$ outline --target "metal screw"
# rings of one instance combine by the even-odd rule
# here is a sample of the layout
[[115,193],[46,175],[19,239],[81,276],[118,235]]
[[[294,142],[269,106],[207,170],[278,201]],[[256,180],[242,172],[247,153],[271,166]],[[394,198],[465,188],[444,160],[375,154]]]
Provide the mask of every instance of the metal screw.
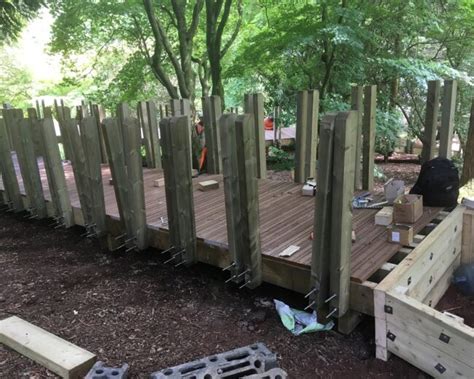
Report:
[[317,301],[312,301],[312,302],[308,304],[309,305],[305,307],[304,310],[306,310],[310,308],[317,303],[315,302]]
[[316,287],[314,288],[309,292],[306,294],[304,298],[308,298],[310,296],[314,293],[318,291],[318,290]]
[[326,317],[326,319],[330,318],[332,316],[337,312],[338,308],[337,307],[333,309]]
[[164,254],[175,249],[174,245],[173,247],[172,245],[171,247],[161,252],[161,254]]
[[330,302],[332,300],[337,297],[337,294],[333,294],[333,295],[326,299],[325,302],[326,303]]
[[222,271],[226,271],[230,269],[231,269],[231,268],[236,266],[236,264],[234,261],[232,264],[222,269]]
[[239,287],[239,289],[241,289],[245,287],[246,286],[252,282],[250,280],[244,283],[244,284]]
[[124,234],[120,235],[114,238],[115,240],[119,240],[125,237],[126,235],[127,234]]

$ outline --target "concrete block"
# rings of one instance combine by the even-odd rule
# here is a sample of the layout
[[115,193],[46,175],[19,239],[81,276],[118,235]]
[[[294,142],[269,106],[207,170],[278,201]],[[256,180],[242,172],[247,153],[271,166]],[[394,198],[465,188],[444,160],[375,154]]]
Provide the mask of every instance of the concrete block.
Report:
[[103,361],[97,361],[85,377],[85,379],[127,379],[128,375],[128,371],[129,367],[128,364],[124,364],[120,367],[106,367]]

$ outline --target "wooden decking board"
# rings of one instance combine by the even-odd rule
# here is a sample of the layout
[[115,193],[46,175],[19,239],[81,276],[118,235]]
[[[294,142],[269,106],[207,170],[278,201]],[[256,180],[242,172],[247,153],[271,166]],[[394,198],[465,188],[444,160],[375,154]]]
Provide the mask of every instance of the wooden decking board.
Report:
[[[267,179],[259,179],[259,200],[261,243],[262,254],[276,262],[297,267],[310,268],[312,245],[309,234],[313,231],[314,197],[304,197],[300,195],[301,185],[290,182],[280,182]],[[378,210],[366,210],[354,209],[353,214],[353,225],[356,235],[356,241],[352,246],[351,277],[353,281],[363,283],[397,252],[401,246],[387,242],[385,227],[374,225],[374,217]],[[195,213],[198,239],[217,246],[227,246],[227,238],[223,182],[222,175],[209,175],[205,174],[193,179]],[[161,223],[161,217],[167,218],[166,202],[164,187],[154,187],[154,180],[164,177],[162,170],[144,168],[145,205],[148,227],[167,229],[169,225]],[[110,171],[108,165],[102,165],[102,171],[106,209],[107,214],[115,219],[119,217],[113,186],[109,185]],[[64,169],[72,204],[76,208],[80,207],[78,195],[75,186],[72,168],[69,163],[64,163]],[[424,216],[413,226],[415,234],[439,214],[441,208],[425,208]],[[198,183],[204,180],[217,180],[220,188],[207,192],[197,190]],[[46,200],[51,200],[46,174],[42,160],[38,160]],[[289,258],[278,257],[278,254],[290,245],[296,245],[301,248]],[[17,163],[16,166],[21,192],[24,193],[24,187]]]

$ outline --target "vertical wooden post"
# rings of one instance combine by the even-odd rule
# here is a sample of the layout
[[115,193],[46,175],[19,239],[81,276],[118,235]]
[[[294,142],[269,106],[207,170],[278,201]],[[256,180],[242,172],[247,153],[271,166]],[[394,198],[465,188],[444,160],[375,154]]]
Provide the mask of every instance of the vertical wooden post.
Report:
[[125,131],[124,120],[129,117],[130,117],[131,113],[130,107],[126,104],[124,103],[120,103],[119,105],[118,103],[116,114],[117,118],[117,122],[120,128],[120,134],[122,141],[122,145],[125,151],[129,151],[128,144],[128,142],[125,135]]
[[426,107],[425,124],[424,136],[423,140],[422,161],[425,162],[434,158],[435,157],[436,139],[438,127],[439,100],[440,96],[440,80],[433,80],[428,82],[428,87]]
[[374,185],[374,170],[375,148],[375,138],[376,126],[375,122],[376,110],[376,103],[377,85],[364,86],[364,111],[362,132],[363,134],[363,154],[362,177],[362,188],[372,192]]
[[4,187],[9,208],[11,208],[17,212],[24,210],[23,202],[13,161],[9,143],[7,129],[4,118],[0,118],[0,168]]
[[207,170],[209,174],[219,174],[221,171],[221,142],[219,134],[218,120],[222,113],[221,108],[221,100],[219,96],[202,97],[202,102],[204,122],[207,152]]
[[241,216],[240,195],[238,169],[238,164],[235,123],[237,115],[233,113],[228,114],[223,114],[219,120],[219,125],[221,142],[222,162],[222,169],[223,173],[225,202],[227,231],[229,251],[233,261],[233,265],[230,269],[232,277],[236,278],[238,274],[244,271],[244,266],[241,254],[243,250],[241,232]]
[[240,207],[241,217],[240,225],[241,231],[241,237],[243,248],[241,252],[241,257],[244,267],[243,275],[244,285],[250,288],[254,288],[260,285],[262,281],[262,259],[260,241],[258,184],[257,180],[258,158],[255,153],[256,135],[252,119],[253,115],[246,114],[237,116],[235,124],[235,128],[237,157],[237,166],[239,182]]
[[322,119],[320,130],[320,144],[317,177],[318,189],[316,193],[314,219],[311,267],[311,288],[313,291],[309,301],[316,303],[315,309],[321,310],[325,306],[325,302],[329,297],[330,257],[332,199],[333,148],[334,134],[334,125],[336,114],[328,114]]
[[175,117],[177,117],[183,115],[181,107],[181,103],[180,99],[170,99],[170,105],[169,103],[170,109],[170,116]]
[[19,136],[19,143],[16,150],[25,189],[26,194],[29,202],[30,211],[31,215],[37,218],[43,218],[47,217],[47,212],[46,207],[39,169],[34,149],[32,137],[32,130],[30,120],[22,118],[22,111],[18,110],[19,115],[20,115],[18,128]]
[[357,111],[357,119],[356,142],[356,160],[354,184],[354,189],[361,189],[361,171],[362,149],[362,135],[363,113],[363,86],[353,86],[351,94],[351,109]]
[[109,163],[114,185],[113,185],[121,222],[125,227],[128,238],[133,238],[133,232],[130,227],[129,214],[127,206],[128,200],[128,192],[126,167],[121,127],[116,118],[105,118],[103,124],[103,128]]
[[266,170],[266,162],[265,139],[265,132],[263,124],[264,118],[264,103],[263,94],[259,93],[254,94],[246,94],[244,98],[244,113],[252,114],[253,128],[255,136],[255,142],[257,165],[257,178],[266,178],[267,175]]
[[306,137],[305,160],[305,175],[307,179],[309,177],[316,178],[316,160],[318,144],[318,129],[319,107],[319,91],[315,90],[310,90],[308,93],[306,123]]
[[462,243],[461,260],[461,264],[474,264],[474,210],[469,209],[465,209],[463,217]]
[[170,242],[175,251],[175,256],[174,261],[177,265],[182,263],[189,265],[196,261],[196,233],[192,179],[192,170],[190,158],[191,150],[189,124],[189,116],[181,116],[179,117],[165,118],[160,121],[160,127],[162,146],[163,167],[165,182],[165,188],[170,238]]
[[102,125],[102,122],[105,117],[105,109],[97,104],[92,104],[91,107],[91,115],[94,116],[96,123],[96,127],[98,131],[99,137],[100,149],[101,159],[101,163],[105,163],[104,164],[108,163],[107,156],[107,154],[105,144],[105,139],[101,125]]
[[37,112],[35,108],[28,108],[27,111],[31,129],[32,137],[36,157],[43,156],[44,147],[43,146],[41,132],[41,122],[38,118]]
[[440,133],[440,137],[439,156],[445,158],[451,159],[452,153],[452,141],[454,130],[454,121],[456,104],[457,86],[457,80],[444,80],[444,86],[442,104],[441,126]]
[[349,307],[352,236],[352,202],[354,191],[355,145],[357,122],[357,111],[339,112],[335,119],[334,134],[333,171],[332,196],[331,233],[330,266],[330,293],[337,296],[329,301],[330,309],[336,309],[335,316],[339,318],[347,312]]
[[148,168],[154,168],[154,162],[152,148],[152,140],[150,132],[150,128],[147,109],[147,103],[143,101],[139,101],[137,105],[137,112],[140,128],[142,132],[143,136],[143,143],[145,150],[145,155],[146,163]]
[[307,119],[308,107],[308,91],[304,90],[305,91],[299,91],[297,95],[297,108],[296,125],[295,148],[295,164],[294,181],[297,183],[304,183],[307,178],[305,170],[306,150],[307,145],[306,143],[307,125],[308,117]]
[[147,107],[146,107],[151,139],[151,148],[153,159],[153,167],[162,169],[161,156],[161,150],[159,136],[158,132],[157,115],[155,103],[151,101],[147,101]]
[[[43,121],[42,132],[43,143],[45,148],[44,157],[44,162],[47,174],[52,201],[55,211],[55,215],[59,218],[61,223],[67,227],[71,227],[74,223],[72,210],[64,172],[53,121],[52,117],[45,117]],[[44,108],[45,115],[51,114],[50,108]]]
[[88,198],[91,200],[90,206],[91,218],[93,222],[89,230],[94,232],[99,237],[103,237],[106,231],[106,212],[103,187],[102,179],[101,164],[100,136],[97,127],[97,123],[94,116],[89,116],[82,119],[80,125],[81,137],[83,152],[85,155],[85,180],[89,194]]
[[146,221],[145,203],[143,179],[142,159],[140,152],[141,144],[140,127],[139,129],[138,119],[129,117],[124,120],[125,132],[125,138],[127,138],[129,151],[125,151],[125,161],[127,168],[128,200],[129,213],[131,226],[135,240],[135,246],[140,250],[145,249],[148,245]]

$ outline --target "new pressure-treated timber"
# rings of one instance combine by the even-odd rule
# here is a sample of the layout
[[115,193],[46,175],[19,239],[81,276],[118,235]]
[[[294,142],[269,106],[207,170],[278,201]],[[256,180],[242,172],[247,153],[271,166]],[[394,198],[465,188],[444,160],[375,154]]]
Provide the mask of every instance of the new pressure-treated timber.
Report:
[[13,349],[43,366],[62,377],[68,379],[76,379],[83,378],[95,362],[96,358],[94,354],[71,343],[28,322],[16,316],[12,316],[0,321],[0,342]]
[[246,114],[237,116],[235,124],[235,131],[237,150],[237,167],[239,186],[240,206],[241,210],[240,214],[241,218],[240,223],[243,250],[240,252],[245,271],[244,280],[244,284],[250,288],[254,288],[260,285],[262,281],[262,260],[260,238],[259,207],[257,175],[258,160],[255,153],[257,151],[255,147],[256,139],[255,132],[252,127],[251,115]]
[[207,172],[210,174],[220,174],[222,165],[221,162],[221,144],[218,121],[222,113],[222,108],[220,96],[207,96],[202,98],[203,115],[204,121],[205,133],[207,152]]
[[308,179],[310,177],[315,178],[316,174],[316,160],[318,145],[318,129],[319,107],[319,91],[315,90],[308,90],[307,111],[307,119],[306,126],[307,130],[306,134],[305,165],[304,163],[305,170],[305,174]]
[[457,85],[457,80],[444,80],[444,86],[442,104],[441,126],[440,131],[440,137],[439,156],[441,157],[450,159],[452,154],[452,141],[454,130],[454,120],[456,107]]
[[162,168],[161,155],[161,150],[159,136],[158,132],[157,113],[155,103],[151,101],[146,101],[146,109],[148,121],[148,125],[150,130],[151,144],[151,151],[153,163],[153,168]]
[[334,316],[341,317],[349,310],[349,299],[351,264],[352,228],[352,202],[354,191],[355,145],[357,122],[357,111],[339,112],[335,118],[334,129],[334,141],[333,164],[331,221],[330,266],[330,295],[337,295],[329,301],[330,309],[338,309]]
[[129,150],[125,152],[125,160],[127,169],[128,200],[127,205],[129,209],[129,215],[131,224],[131,228],[135,242],[136,247],[140,250],[145,249],[148,245],[147,235],[144,192],[142,160],[140,152],[141,143],[140,130],[137,118],[128,117],[124,119],[125,137],[128,141],[127,145]]
[[425,126],[423,142],[423,154],[422,158],[423,162],[433,159],[435,157],[436,143],[436,139],[438,128],[439,101],[440,97],[440,80],[432,80],[428,82],[428,88],[426,105]]
[[354,184],[354,189],[356,190],[361,189],[361,173],[362,151],[362,135],[363,113],[363,86],[358,85],[352,87],[351,96],[351,110],[357,111],[357,120],[356,143],[355,149],[356,151],[355,171]]
[[[70,227],[74,225],[73,215],[63,167],[54,127],[53,119],[50,117],[46,117],[43,119],[42,132],[43,143],[45,148],[44,156],[44,160],[48,178],[48,181],[55,212],[55,216],[60,218],[60,222],[66,227]],[[45,115],[51,114],[50,108],[44,108]]]
[[376,128],[375,123],[377,85],[364,86],[364,111],[362,131],[363,135],[363,147],[362,151],[363,155],[362,168],[362,188],[369,191],[372,191],[374,186],[374,170],[375,148],[375,132]]
[[463,220],[462,247],[461,264],[470,264],[474,263],[474,210],[466,209],[464,212]]
[[85,174],[84,178],[91,201],[91,211],[92,230],[96,233],[98,237],[102,237],[106,231],[105,215],[106,216],[104,196],[101,168],[101,155],[100,136],[97,127],[97,123],[94,116],[83,117],[80,123],[81,139],[84,155],[85,153]]
[[316,301],[316,305],[314,308],[320,309],[325,305],[325,301],[329,296],[329,277],[330,269],[329,264],[331,218],[332,210],[331,206],[332,202],[332,177],[333,157],[334,125],[336,114],[327,114],[321,122],[320,133],[319,165],[317,176],[318,189],[316,194],[314,218],[311,269],[311,288],[316,290],[310,298],[310,301]]
[[17,212],[24,209],[22,197],[20,191],[16,173],[12,158],[6,125],[4,119],[0,117],[0,168],[7,201],[10,208]]
[[103,128],[107,152],[116,200],[120,219],[125,227],[128,238],[133,238],[133,233],[129,219],[128,202],[128,191],[126,167],[125,155],[121,127],[116,118],[104,118]]
[[257,167],[257,178],[267,178],[266,165],[265,136],[265,132],[263,124],[264,118],[264,103],[263,94],[259,93],[254,94],[246,94],[244,97],[244,113],[252,114],[252,120],[253,124],[252,129],[254,130],[256,155]]
[[22,118],[19,123],[18,127],[19,137],[19,145],[17,151],[17,155],[19,159],[20,166],[22,173],[23,181],[29,202],[30,209],[30,213],[34,216],[41,219],[47,216],[46,204],[44,198],[43,190],[37,161],[34,148],[32,136],[31,120]]
[[187,265],[195,263],[197,259],[196,248],[196,231],[193,194],[191,160],[190,162],[191,149],[189,123],[189,117],[185,116],[167,118],[160,121],[163,161],[163,169],[165,180],[166,201],[170,239],[170,243],[174,249],[174,264],[183,263]]

